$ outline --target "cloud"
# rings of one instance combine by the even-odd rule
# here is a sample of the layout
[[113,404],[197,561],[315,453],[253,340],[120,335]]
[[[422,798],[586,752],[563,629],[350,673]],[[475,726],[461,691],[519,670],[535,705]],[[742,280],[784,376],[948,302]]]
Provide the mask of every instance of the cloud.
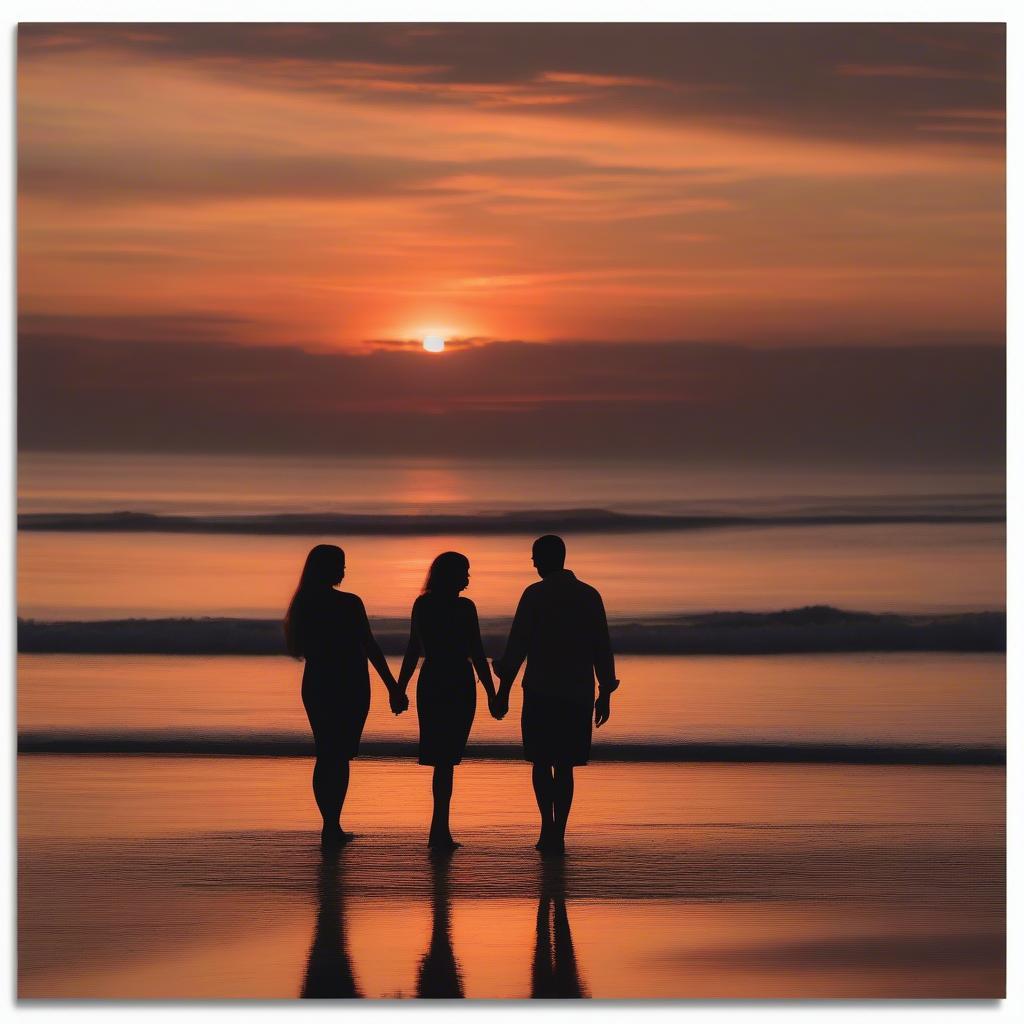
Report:
[[364,354],[308,352],[294,347],[248,347],[202,338],[183,325],[176,339],[76,337],[62,332],[23,330],[19,351],[19,440],[25,449],[65,449],[432,454],[475,454],[499,460],[511,454],[669,456],[687,459],[821,463],[997,464],[1003,456],[1003,350],[997,346],[928,345],[766,349],[704,343],[480,342],[435,358],[414,349],[378,345]]
[[19,335],[27,339],[53,336],[88,339],[106,342],[147,340],[172,343],[182,339],[194,342],[221,341],[235,341],[251,322],[243,317],[220,314],[183,313],[93,315],[88,317],[30,314],[23,314],[18,317]]
[[[177,64],[191,74],[211,74],[259,88],[312,91],[346,100],[355,93],[370,101],[417,106],[438,103],[494,110],[523,108],[608,116],[636,114],[759,126],[818,137],[900,138],[902,113],[928,96],[934,102],[1002,102],[1006,34],[1000,25],[742,24],[636,24],[622,24],[296,25],[22,25],[18,33],[22,61],[117,53],[118,58]],[[872,78],[885,81],[885,92],[869,87]],[[866,88],[850,89],[852,79],[862,79]]]
[[[22,312],[86,317],[102,313],[160,314],[178,308],[244,318],[250,341],[342,346],[442,327],[453,336],[672,340],[682,334],[731,340],[801,333],[877,335],[916,328],[1001,329],[1004,303],[1003,27],[958,25],[216,25],[22,25],[19,30],[19,301]],[[841,68],[944,68],[946,77],[840,75]]]
[[916,65],[881,65],[859,64],[840,64],[837,69],[838,75],[850,77],[905,79],[944,80],[967,81],[969,80],[999,82],[1004,80],[1002,75],[990,73],[981,73],[946,67],[935,67]]
[[85,202],[135,203],[141,200],[171,202],[242,201],[258,197],[301,201],[461,194],[477,192],[491,184],[499,187],[517,182],[600,181],[660,182],[664,189],[679,181],[696,181],[714,169],[695,168],[673,171],[560,157],[505,157],[481,160],[457,160],[374,157],[350,153],[307,153],[296,155],[194,153],[189,160],[175,159],[171,149],[127,145],[101,152],[84,153],[71,164],[57,152],[26,152],[19,162],[19,192],[26,197],[42,196],[77,204]]

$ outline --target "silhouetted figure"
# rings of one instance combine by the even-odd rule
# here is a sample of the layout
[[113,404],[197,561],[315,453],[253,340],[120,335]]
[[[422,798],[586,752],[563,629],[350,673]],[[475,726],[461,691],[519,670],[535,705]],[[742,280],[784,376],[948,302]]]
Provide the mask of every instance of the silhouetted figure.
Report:
[[398,692],[403,695],[422,653],[425,659],[417,681],[416,705],[420,734],[418,763],[433,766],[433,812],[427,845],[436,850],[457,848],[450,831],[449,814],[455,765],[461,763],[476,710],[475,667],[490,703],[496,698],[491,672],[483,650],[477,613],[472,601],[459,595],[469,584],[469,560],[458,552],[445,552],[435,558],[428,573],[423,592],[412,607],[410,637],[398,680]]
[[450,920],[451,902],[449,888],[451,860],[449,851],[441,851],[431,855],[432,895],[432,926],[429,946],[419,965],[416,993],[418,998],[464,998],[461,974],[452,946]]
[[316,925],[300,996],[304,998],[362,998],[355,979],[348,950],[345,920],[343,867],[336,856],[323,859],[319,869],[318,890],[319,903]]
[[[610,716],[610,695],[618,686],[604,605],[598,591],[564,568],[565,546],[560,537],[546,534],[533,544],[533,563],[542,579],[522,593],[503,657],[493,662],[501,684],[491,710],[498,719],[507,713],[509,691],[525,658],[526,663],[521,724],[525,759],[533,763],[533,785],[541,819],[541,829],[537,849],[550,854],[564,854],[564,836],[574,793],[574,767],[588,763],[592,736],[591,719],[600,727]],[[594,690],[595,671],[599,688],[596,704]]]
[[356,757],[370,702],[368,658],[387,687],[394,711],[397,699],[405,700],[397,692],[395,680],[381,650],[372,635],[363,603],[358,596],[333,589],[345,575],[345,555],[341,548],[331,545],[316,545],[309,553],[285,620],[285,633],[289,653],[306,661],[302,681],[302,699],[314,737],[316,757],[312,782],[314,796],[324,823],[320,839],[325,849],[349,841],[354,835],[341,829],[341,812],[348,789],[351,759]]
[[564,861],[546,859],[543,863],[540,899],[538,905],[535,947],[531,975],[531,998],[584,998],[588,996],[579,975],[566,906],[566,887]]

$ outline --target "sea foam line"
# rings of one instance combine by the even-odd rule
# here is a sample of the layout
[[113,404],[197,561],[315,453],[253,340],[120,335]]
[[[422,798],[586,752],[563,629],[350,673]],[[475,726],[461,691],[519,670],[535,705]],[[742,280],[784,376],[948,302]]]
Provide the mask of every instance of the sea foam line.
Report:
[[[1001,652],[1006,650],[1006,615],[1001,610],[935,615],[881,614],[843,610],[824,605],[770,612],[718,612],[613,620],[610,626],[614,649],[623,654],[717,654],[721,655],[885,651]],[[241,655],[279,656],[285,654],[281,622],[274,619],[210,617],[47,622],[21,618],[18,623],[18,650],[23,653],[76,654]],[[409,635],[406,619],[374,619],[373,630],[386,654],[402,654]],[[485,648],[493,656],[501,652],[509,627],[508,619],[482,622]]]
[[[648,763],[722,762],[733,763],[917,765],[1005,765],[1005,749],[987,745],[962,745],[748,741],[744,742],[638,743],[594,743],[591,760]],[[25,731],[18,736],[18,754],[105,755],[154,755],[306,757],[313,755],[312,740],[306,735],[285,733],[241,735],[210,733],[179,733],[145,730],[127,733]],[[418,749],[413,741],[364,740],[360,746],[360,756],[375,758],[415,757]],[[465,757],[478,760],[522,760],[522,748],[517,744],[470,744]]]
[[24,513],[18,516],[19,531],[295,535],[399,535],[468,534],[609,533],[700,530],[746,527],[801,527],[805,526],[1005,523],[1005,508],[992,504],[954,508],[939,507],[815,510],[802,512],[745,514],[637,513],[595,509],[537,510],[500,512],[425,514],[390,514],[306,513],[234,515],[181,515],[141,511]]

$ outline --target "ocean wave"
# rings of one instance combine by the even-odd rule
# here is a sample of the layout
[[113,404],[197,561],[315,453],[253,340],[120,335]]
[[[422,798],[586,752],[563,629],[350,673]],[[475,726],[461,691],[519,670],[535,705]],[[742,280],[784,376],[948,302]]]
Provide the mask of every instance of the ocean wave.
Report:
[[[594,743],[591,760],[598,761],[683,763],[696,762],[823,764],[954,765],[1005,765],[1005,749],[986,745],[922,745],[914,744],[740,741],[736,742],[650,743]],[[305,734],[290,733],[236,734],[143,730],[127,733],[41,731],[18,734],[18,754],[250,756],[271,757],[312,757],[313,741]],[[360,756],[375,758],[416,757],[416,742],[365,740],[360,744]],[[522,749],[517,743],[498,744],[469,744],[466,759],[522,760]]]
[[[699,654],[740,655],[831,652],[906,651],[999,652],[1006,650],[1006,613],[994,611],[933,615],[879,614],[844,610],[822,605],[771,612],[714,612],[611,621],[610,627],[615,651],[625,654]],[[18,620],[18,650],[23,653],[206,655],[285,655],[280,621],[269,619],[207,617],[46,622],[29,619]],[[409,632],[406,619],[373,619],[374,634],[387,654],[403,653]],[[499,654],[511,623],[501,619],[482,622],[485,647],[490,655]]]
[[881,507],[818,507],[784,512],[716,513],[646,513],[591,509],[538,510],[468,513],[404,514],[298,513],[234,515],[193,515],[154,513],[142,511],[25,513],[18,516],[19,531],[287,535],[433,535],[449,533],[479,535],[513,535],[551,532],[579,534],[700,530],[751,527],[800,527],[804,526],[1005,523],[1005,510],[1000,503],[933,504],[922,502]]

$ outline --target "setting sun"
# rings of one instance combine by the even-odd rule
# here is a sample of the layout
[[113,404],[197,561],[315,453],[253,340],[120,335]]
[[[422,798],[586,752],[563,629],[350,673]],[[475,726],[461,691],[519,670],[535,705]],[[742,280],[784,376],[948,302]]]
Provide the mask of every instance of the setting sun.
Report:
[[422,344],[425,351],[432,353],[442,353],[445,349],[445,339],[439,335],[428,335],[423,338]]

